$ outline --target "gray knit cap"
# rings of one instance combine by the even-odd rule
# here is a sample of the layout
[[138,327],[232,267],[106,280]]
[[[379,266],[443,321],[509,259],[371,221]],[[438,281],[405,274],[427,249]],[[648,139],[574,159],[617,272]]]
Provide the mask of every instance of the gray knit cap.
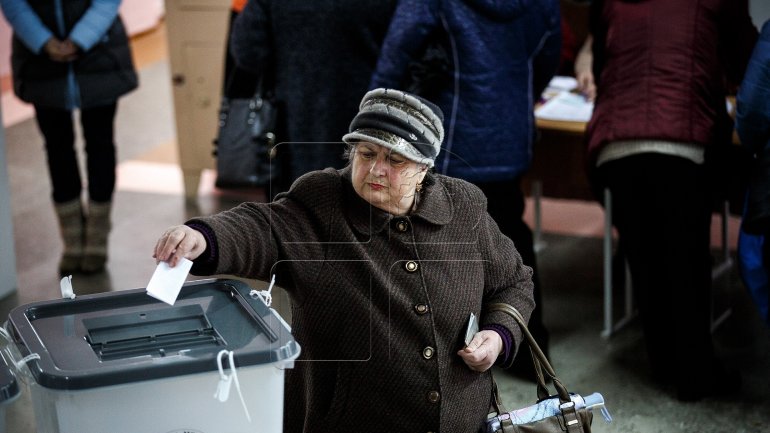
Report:
[[343,136],[344,141],[351,144],[364,141],[387,147],[413,161],[433,167],[444,137],[443,120],[443,113],[436,105],[420,97],[399,90],[379,88],[366,93],[359,107],[359,112],[351,122],[349,133]]

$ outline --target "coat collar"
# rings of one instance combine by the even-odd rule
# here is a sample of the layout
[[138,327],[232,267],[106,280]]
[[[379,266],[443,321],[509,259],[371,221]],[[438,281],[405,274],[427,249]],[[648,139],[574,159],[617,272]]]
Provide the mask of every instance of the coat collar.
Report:
[[[342,177],[343,197],[343,212],[354,228],[362,234],[376,234],[385,229],[393,218],[400,218],[373,206],[357,194],[353,187],[351,179],[351,168],[347,167],[339,171]],[[454,209],[454,204],[451,196],[446,189],[441,179],[434,176],[436,182],[423,190],[416,210],[405,217],[416,219],[421,219],[433,225],[445,225],[452,220]]]

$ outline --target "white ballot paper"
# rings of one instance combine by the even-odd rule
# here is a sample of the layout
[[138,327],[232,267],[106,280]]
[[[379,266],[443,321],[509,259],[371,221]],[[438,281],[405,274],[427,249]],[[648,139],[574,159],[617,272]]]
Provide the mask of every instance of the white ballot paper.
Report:
[[146,289],[148,295],[173,306],[179,294],[193,263],[189,259],[182,258],[175,267],[171,268],[167,262],[160,262],[157,266]]

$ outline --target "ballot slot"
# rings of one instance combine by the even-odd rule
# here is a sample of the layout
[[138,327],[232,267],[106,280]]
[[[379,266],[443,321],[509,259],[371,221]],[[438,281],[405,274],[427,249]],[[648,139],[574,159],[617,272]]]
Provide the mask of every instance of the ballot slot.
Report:
[[86,340],[100,360],[105,361],[141,356],[166,356],[178,354],[180,350],[187,350],[205,347],[209,348],[226,345],[225,341],[214,329],[200,305],[196,304],[83,319],[83,323],[87,331]]

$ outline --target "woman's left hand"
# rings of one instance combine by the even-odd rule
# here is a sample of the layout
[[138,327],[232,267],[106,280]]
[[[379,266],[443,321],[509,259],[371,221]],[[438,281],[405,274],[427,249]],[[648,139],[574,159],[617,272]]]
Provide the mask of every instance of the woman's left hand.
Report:
[[503,343],[502,339],[498,333],[492,330],[483,330],[475,334],[470,344],[457,353],[471,369],[479,372],[483,372],[489,369],[495,362],[503,347]]

